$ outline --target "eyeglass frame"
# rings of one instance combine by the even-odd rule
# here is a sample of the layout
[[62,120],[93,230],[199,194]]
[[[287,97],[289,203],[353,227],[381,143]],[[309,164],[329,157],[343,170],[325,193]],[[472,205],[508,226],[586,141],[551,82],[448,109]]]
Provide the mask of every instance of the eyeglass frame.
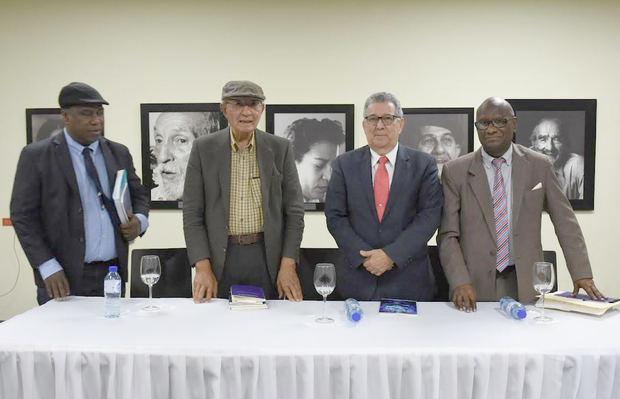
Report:
[[264,103],[262,100],[254,98],[249,98],[247,101],[251,103],[242,103],[241,99],[234,98],[229,99],[225,99],[224,104],[233,106],[236,110],[240,110],[247,106],[252,110],[256,111],[256,112],[260,111]]
[[[403,119],[397,115],[391,114],[386,114],[381,116],[371,115],[373,114],[364,116],[364,120],[368,123],[373,126],[377,126],[380,120],[382,122],[384,126],[391,126],[397,118],[398,119]],[[369,121],[369,117],[373,117],[373,116],[377,118],[374,122],[370,120]],[[390,117],[392,119],[383,119],[386,117]],[[390,122],[386,123],[386,120],[390,120]]]
[[[517,118],[516,116],[512,116],[512,117],[497,119],[486,121],[476,121],[475,120],[474,125],[478,130],[482,130],[482,131],[486,130],[492,125],[496,128],[502,128],[506,126],[509,122]],[[488,124],[484,127],[479,127],[478,124],[480,123],[484,123]]]

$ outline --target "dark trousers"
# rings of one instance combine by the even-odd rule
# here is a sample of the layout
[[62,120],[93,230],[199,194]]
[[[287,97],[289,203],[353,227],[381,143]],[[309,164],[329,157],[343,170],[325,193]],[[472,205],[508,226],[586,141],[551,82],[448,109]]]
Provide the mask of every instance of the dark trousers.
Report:
[[230,286],[234,284],[261,286],[264,289],[266,299],[277,299],[277,293],[271,279],[267,266],[264,242],[259,242],[248,245],[239,245],[229,241],[226,253],[226,258],[222,276],[218,284],[218,297],[223,298],[228,298],[230,293]]
[[[82,279],[78,282],[70,282],[70,294],[74,296],[104,296],[103,287],[104,289],[104,279],[109,270],[109,266],[100,266],[84,265],[84,269]],[[37,287],[37,300],[40,306],[52,299],[49,296],[45,287]],[[125,284],[121,284],[122,290],[121,296],[125,297]]]

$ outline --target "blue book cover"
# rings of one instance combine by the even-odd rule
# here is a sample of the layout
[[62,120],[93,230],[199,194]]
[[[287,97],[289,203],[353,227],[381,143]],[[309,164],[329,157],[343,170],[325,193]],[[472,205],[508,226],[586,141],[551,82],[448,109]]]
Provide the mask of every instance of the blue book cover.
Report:
[[121,223],[125,223],[129,220],[127,211],[132,211],[132,206],[127,177],[127,171],[123,169],[117,171],[112,197],[119,218]]
[[418,316],[417,307],[417,302],[412,300],[398,299],[381,299],[379,310],[379,314],[392,315]]
[[260,303],[265,302],[265,295],[262,287],[255,286],[249,285],[231,285],[230,292],[231,298],[231,302],[256,302]]

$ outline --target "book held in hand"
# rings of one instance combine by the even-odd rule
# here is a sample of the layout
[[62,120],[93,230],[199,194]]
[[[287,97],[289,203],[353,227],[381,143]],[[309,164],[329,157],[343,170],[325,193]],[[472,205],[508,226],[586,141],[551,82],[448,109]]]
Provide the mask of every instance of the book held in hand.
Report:
[[379,314],[384,315],[395,315],[414,316],[418,316],[417,307],[417,302],[412,300],[398,299],[381,299],[380,304],[379,310]]
[[230,289],[229,307],[231,310],[254,309],[263,309],[267,308],[267,305],[263,289],[260,287],[249,285],[232,285]]
[[[620,306],[620,300],[615,298],[607,298],[604,300],[598,300],[592,299],[586,294],[579,294],[574,297],[571,292],[567,291],[562,292],[556,292],[545,295],[545,308],[583,313],[593,315],[599,316],[605,313],[609,310]],[[540,300],[536,305],[537,308],[543,306]]]
[[132,208],[130,192],[128,184],[127,171],[123,169],[116,172],[115,182],[112,197],[121,224],[128,222],[129,218],[128,217],[127,211],[132,211]]

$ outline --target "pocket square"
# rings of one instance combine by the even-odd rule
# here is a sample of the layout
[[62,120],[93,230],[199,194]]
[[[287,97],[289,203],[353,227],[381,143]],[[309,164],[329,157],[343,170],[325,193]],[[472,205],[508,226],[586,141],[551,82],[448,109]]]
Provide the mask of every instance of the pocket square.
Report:
[[532,188],[531,191],[537,190],[542,188],[542,183],[540,182]]

